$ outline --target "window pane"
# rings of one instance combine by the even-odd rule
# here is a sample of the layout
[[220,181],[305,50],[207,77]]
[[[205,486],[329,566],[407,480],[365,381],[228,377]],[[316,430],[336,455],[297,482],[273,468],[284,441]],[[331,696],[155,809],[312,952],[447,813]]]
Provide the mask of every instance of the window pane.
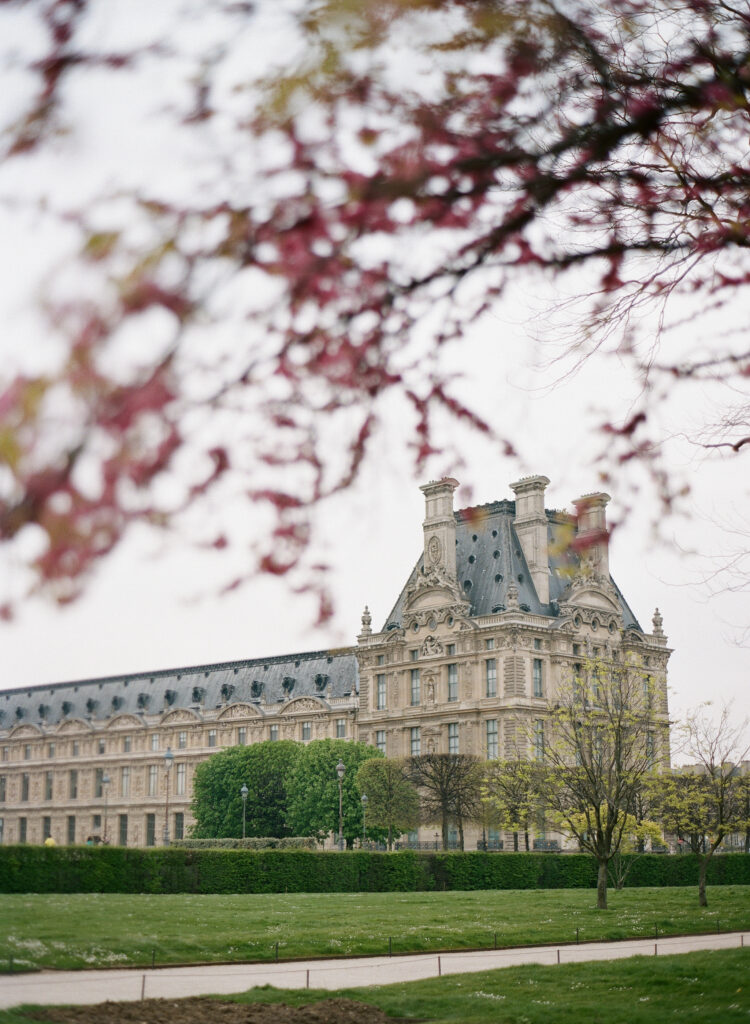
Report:
[[458,700],[458,673],[456,664],[451,664],[447,666],[448,672],[448,702],[454,702]]
[[419,756],[421,752],[420,727],[413,727],[410,731],[410,751],[412,756]]
[[421,697],[420,692],[421,691],[420,684],[420,669],[411,669],[411,705],[419,705]]
[[497,676],[496,659],[487,659],[485,663],[486,669],[486,697],[495,697],[497,693]]
[[496,759],[498,755],[498,724],[497,720],[488,720],[486,723],[486,735],[487,759]]

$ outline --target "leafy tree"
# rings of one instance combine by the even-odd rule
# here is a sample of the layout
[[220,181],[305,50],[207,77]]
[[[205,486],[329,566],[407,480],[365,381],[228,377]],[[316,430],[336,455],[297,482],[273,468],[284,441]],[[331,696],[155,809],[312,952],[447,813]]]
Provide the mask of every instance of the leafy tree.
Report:
[[[169,523],[237,473],[264,477],[250,494],[272,508],[276,522],[258,568],[279,575],[299,566],[309,542],[309,509],[353,480],[398,399],[409,416],[417,466],[439,447],[441,416],[472,426],[512,453],[518,424],[484,421],[424,352],[424,336],[433,337],[433,354],[462,338],[515,283],[543,274],[576,296],[574,357],[615,353],[642,385],[639,402],[624,422],[602,415],[609,466],[623,466],[634,458],[650,468],[667,505],[681,485],[659,461],[652,413],[666,391],[711,382],[725,386],[717,425],[695,441],[732,457],[750,444],[742,385],[750,354],[742,316],[715,331],[716,309],[734,303],[743,310],[750,281],[750,171],[746,143],[750,126],[750,17],[744,5],[717,0],[526,0],[521,4],[433,4],[423,0],[303,1],[289,15],[287,52],[294,55],[259,83],[249,79],[242,48],[262,29],[265,5],[227,4],[192,8],[212,45],[195,48],[196,24],[184,49],[178,15],[162,39],[144,32],[142,48],[97,50],[90,27],[106,0],[56,4],[10,0],[4,13],[38,29],[34,44],[17,52],[12,29],[4,35],[15,98],[1,127],[5,166],[44,166],[63,179],[61,125],[70,147],[78,109],[69,101],[90,83],[104,103],[111,78],[157,68],[162,80],[189,82],[171,128],[178,137],[172,151],[200,154],[180,164],[187,183],[176,194],[174,176],[148,179],[64,210],[66,229],[80,232],[57,286],[45,285],[45,312],[60,355],[45,372],[31,367],[1,388],[0,540],[11,541],[31,523],[47,544],[30,546],[33,570],[66,601],[92,565],[114,548],[133,521]],[[678,335],[685,317],[709,317],[700,348],[665,351],[639,325],[649,304]],[[228,350],[205,335],[230,314],[242,325]],[[154,330],[149,350],[130,357],[128,339],[147,322]],[[214,504],[217,549],[234,541],[221,505]],[[328,423],[335,425],[337,459],[330,460]],[[268,425],[248,431],[248,411]],[[220,417],[221,429],[202,429],[212,415]],[[84,274],[67,273],[75,258]],[[396,65],[414,71],[405,82]],[[330,611],[321,592],[321,618]]]
[[340,759],[345,767],[343,782],[343,834],[348,848],[362,835],[363,813],[357,781],[358,769],[366,760],[385,756],[379,750],[364,743],[341,740],[324,739],[313,741],[303,746],[289,782],[289,825],[295,835],[311,835],[322,841],[330,834],[338,835],[339,823],[339,792],[336,766]]
[[281,837],[293,834],[287,824],[288,781],[301,752],[300,744],[292,741],[267,742],[224,749],[196,767],[191,810],[196,820],[191,833],[196,838],[239,837],[242,833],[242,808],[241,787],[246,784],[248,790],[246,809],[246,836]]
[[440,822],[442,836],[442,849],[448,849],[450,824],[454,823],[458,828],[460,849],[464,850],[464,823],[481,818],[481,772],[478,759],[472,755],[428,753],[409,758],[406,763],[406,770],[409,778],[419,791],[423,821],[429,823]]
[[634,826],[633,812],[639,793],[659,762],[657,746],[660,732],[666,728],[665,718],[655,712],[658,695],[649,676],[644,676],[632,665],[595,660],[582,665],[581,673],[568,680],[556,696],[556,703],[548,718],[548,741],[544,749],[544,770],[542,782],[545,803],[561,829],[575,837],[580,847],[595,856],[598,862],[597,907],[606,910],[609,863],[623,846]]
[[666,830],[683,838],[688,836],[692,848],[700,857],[699,880],[699,906],[707,906],[706,875],[709,862],[728,834],[749,828],[746,786],[738,765],[747,756],[750,746],[748,735],[748,720],[736,721],[730,708],[725,706],[717,719],[712,719],[705,705],[688,716],[681,729],[684,740],[684,752],[696,760],[693,765],[664,779],[664,785],[654,790],[653,798],[659,818]]
[[368,798],[367,813],[368,831],[371,825],[386,830],[388,850],[392,850],[393,838],[417,826],[419,822],[419,799],[416,789],[406,776],[404,762],[394,759],[368,759],[361,764],[357,772],[356,783],[361,794],[366,794]]
[[514,851],[519,851],[519,832],[523,832],[525,839],[525,849],[529,851],[529,833],[538,814],[541,800],[539,786],[541,780],[539,766],[531,761],[521,759],[490,761],[485,769],[482,791],[484,799],[495,811],[500,827],[513,833]]

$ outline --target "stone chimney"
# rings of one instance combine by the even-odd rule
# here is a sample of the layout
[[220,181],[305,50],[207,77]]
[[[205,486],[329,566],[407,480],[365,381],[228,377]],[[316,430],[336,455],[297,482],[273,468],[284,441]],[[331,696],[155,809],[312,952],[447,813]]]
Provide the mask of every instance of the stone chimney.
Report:
[[606,506],[611,499],[607,493],[599,492],[583,496],[573,501],[576,511],[576,520],[577,524],[575,546],[582,560],[589,561],[597,574],[609,578],[608,548],[609,536],[606,520]]
[[436,482],[431,482],[419,488],[425,496],[425,518],[423,522],[424,542],[424,568],[426,573],[433,569],[440,570],[455,580],[456,574],[456,525],[453,509],[453,493],[458,486],[458,481],[452,478],[445,478]]
[[545,490],[551,481],[545,476],[531,476],[510,485],[516,496],[516,507],[514,524],[539,600],[543,604],[549,604],[548,526],[545,510]]

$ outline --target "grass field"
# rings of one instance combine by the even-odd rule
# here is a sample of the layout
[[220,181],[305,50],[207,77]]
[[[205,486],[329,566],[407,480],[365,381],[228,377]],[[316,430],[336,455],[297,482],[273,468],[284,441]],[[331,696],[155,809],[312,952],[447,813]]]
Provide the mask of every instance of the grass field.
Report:
[[[638,957],[623,961],[543,967],[529,966],[394,985],[327,992],[320,991],[257,989],[230,999],[245,1003],[284,1003],[296,1006],[341,995],[379,1007],[396,1018],[412,1018],[438,1024],[581,1024],[663,1024],[673,1020],[685,1024],[712,1024],[746,1020],[750,1011],[750,949],[649,958]],[[46,1008],[38,1011],[0,1011],[0,1024],[29,1024],[30,1020],[48,1020]]]
[[5,895],[0,904],[0,970],[38,968],[80,968],[197,962],[267,960],[278,954],[282,958],[336,955],[383,954],[391,936],[393,952],[469,948],[572,942],[645,936],[750,929],[750,887],[727,886],[710,889],[708,909],[698,908],[696,888],[632,889],[610,892],[610,910],[596,911],[594,890],[544,890],[423,893],[222,895]]

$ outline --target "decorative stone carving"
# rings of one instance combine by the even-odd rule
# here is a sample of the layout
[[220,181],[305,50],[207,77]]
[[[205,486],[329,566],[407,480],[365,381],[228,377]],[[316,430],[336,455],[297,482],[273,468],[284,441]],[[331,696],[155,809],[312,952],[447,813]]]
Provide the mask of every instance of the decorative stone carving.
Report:
[[322,712],[328,710],[320,701],[310,698],[304,698],[300,697],[290,702],[282,711],[283,714],[294,714],[304,712]]
[[430,540],[427,547],[428,557],[431,564],[435,565],[440,562],[442,554],[442,546],[438,537],[433,535]]
[[655,610],[652,620],[653,630],[653,635],[659,637],[664,637],[663,626],[663,620],[658,607]]
[[435,704],[435,680],[432,672],[425,675],[425,688],[426,702],[429,704]]
[[512,580],[508,586],[506,604],[507,610],[518,610],[519,606],[518,594],[518,590],[514,582]]
[[423,642],[421,649],[421,655],[424,657],[435,657],[442,656],[444,652],[443,646],[438,639],[431,635],[428,635]]
[[368,607],[366,604],[361,619],[361,631],[360,635],[363,636],[371,635],[372,631],[371,627],[372,617]]
[[224,720],[232,720],[246,718],[249,716],[257,717],[261,714],[260,710],[252,705],[244,703],[235,703],[228,707],[219,714],[218,718]]

